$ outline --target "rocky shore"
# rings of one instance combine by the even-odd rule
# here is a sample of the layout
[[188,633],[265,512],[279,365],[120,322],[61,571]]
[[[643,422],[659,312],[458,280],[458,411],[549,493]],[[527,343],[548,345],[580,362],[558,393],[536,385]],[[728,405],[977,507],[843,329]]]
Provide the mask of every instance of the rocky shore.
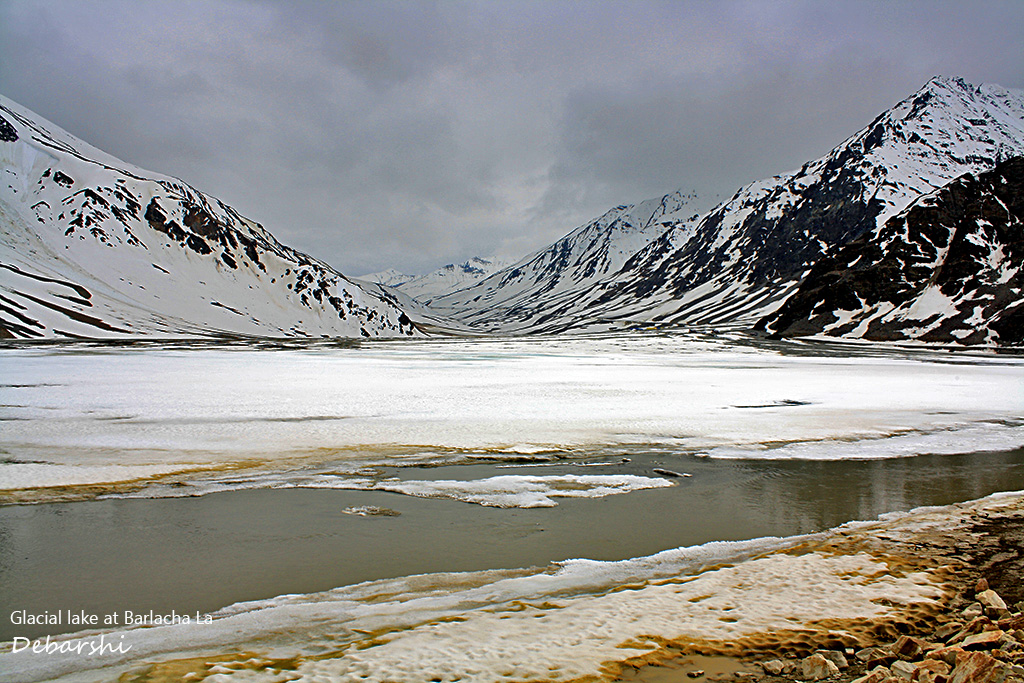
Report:
[[1012,611],[1000,595],[990,588],[987,579],[982,578],[977,583],[973,602],[925,637],[903,635],[892,642],[860,649],[822,650],[799,660],[770,659],[759,664],[768,677],[816,681],[824,679],[850,680],[851,674],[863,673],[852,679],[853,683],[996,683],[1024,679],[1024,602],[1018,602]]
[[[816,680],[831,683],[1024,683],[1024,508],[1020,494],[1005,497],[1002,504],[964,504],[960,515],[951,517],[949,528],[928,524],[890,537],[885,530],[870,544],[902,564],[945,570],[948,588],[941,609],[935,612],[907,609],[900,618],[884,620],[850,629],[817,629],[771,634],[737,643],[698,642],[678,648],[676,656],[622,671],[612,680],[657,683],[716,681],[744,681],[763,683],[805,683]],[[836,538],[837,551],[845,544]]]

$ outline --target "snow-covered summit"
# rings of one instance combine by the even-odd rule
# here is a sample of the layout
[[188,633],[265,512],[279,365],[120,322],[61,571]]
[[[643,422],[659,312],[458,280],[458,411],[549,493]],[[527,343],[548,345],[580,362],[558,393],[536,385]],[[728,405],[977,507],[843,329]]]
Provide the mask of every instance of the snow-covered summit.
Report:
[[223,335],[365,337],[418,334],[417,329],[393,296],[350,280],[323,262],[280,244],[267,230],[223,203],[174,178],[142,170],[102,152],[6,98],[0,97],[0,160],[3,176],[0,185],[0,335],[27,338],[70,337]]

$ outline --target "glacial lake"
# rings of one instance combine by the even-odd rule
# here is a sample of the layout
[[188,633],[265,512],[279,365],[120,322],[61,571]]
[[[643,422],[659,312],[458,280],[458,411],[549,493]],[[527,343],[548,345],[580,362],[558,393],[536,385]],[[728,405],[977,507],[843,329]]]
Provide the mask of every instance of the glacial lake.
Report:
[[813,532],[895,511],[972,499],[997,491],[1024,489],[1024,358],[1017,354],[802,342],[768,342],[737,333],[678,333],[544,339],[486,339],[377,342],[186,342],[29,344],[5,343],[0,349],[0,496],[0,641],[75,630],[69,627],[10,624],[10,613],[82,609],[89,613],[212,612],[238,602],[323,591],[365,581],[430,573],[541,567],[568,559],[623,560],[678,547]]

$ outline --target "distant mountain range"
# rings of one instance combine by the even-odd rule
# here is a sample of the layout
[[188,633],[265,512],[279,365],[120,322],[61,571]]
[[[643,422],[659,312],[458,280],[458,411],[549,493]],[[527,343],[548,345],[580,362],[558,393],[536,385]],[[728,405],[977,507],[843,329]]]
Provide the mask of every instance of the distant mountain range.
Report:
[[466,287],[509,265],[510,261],[497,258],[498,257],[474,257],[467,261],[459,264],[449,264],[424,275],[407,275],[393,269],[358,277],[359,279],[384,285],[401,290],[405,294],[426,302],[439,295]]
[[678,191],[640,204],[618,206],[591,222],[573,231],[550,246],[540,250],[472,285],[429,300],[432,307],[477,329],[490,332],[549,332],[592,323],[575,317],[573,311],[588,310],[587,315],[601,315],[600,311],[589,308],[587,303],[604,282],[615,278],[629,260],[670,229],[678,228],[681,233],[693,228],[709,202],[694,195]]
[[178,180],[139,170],[96,150],[8,100],[0,99],[0,156],[4,173],[0,198],[0,335],[20,337],[231,334],[285,336],[404,336],[435,332],[528,334],[705,325],[755,326],[771,336],[814,335],[953,343],[1021,343],[1022,315],[1020,196],[1024,138],[1024,93],[992,85],[974,86],[960,79],[936,77],[825,155],[796,170],[752,183],[719,204],[680,191],[637,204],[620,206],[513,264],[478,258],[418,277],[388,271],[350,280],[320,261],[281,245],[259,225]]

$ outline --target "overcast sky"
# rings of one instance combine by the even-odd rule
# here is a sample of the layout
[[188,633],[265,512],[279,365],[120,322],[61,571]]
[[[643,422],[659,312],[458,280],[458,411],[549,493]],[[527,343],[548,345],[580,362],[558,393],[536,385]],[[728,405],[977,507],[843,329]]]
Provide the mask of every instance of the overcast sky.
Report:
[[352,276],[391,267],[415,274],[479,254],[518,257],[543,246],[608,209],[682,188],[725,198],[746,182],[792,169],[826,152],[939,73],[1024,89],[1024,2],[771,1],[579,2],[331,2],[212,0],[0,0],[0,92],[107,152],[142,167],[178,177],[262,223],[284,242],[319,257]]

